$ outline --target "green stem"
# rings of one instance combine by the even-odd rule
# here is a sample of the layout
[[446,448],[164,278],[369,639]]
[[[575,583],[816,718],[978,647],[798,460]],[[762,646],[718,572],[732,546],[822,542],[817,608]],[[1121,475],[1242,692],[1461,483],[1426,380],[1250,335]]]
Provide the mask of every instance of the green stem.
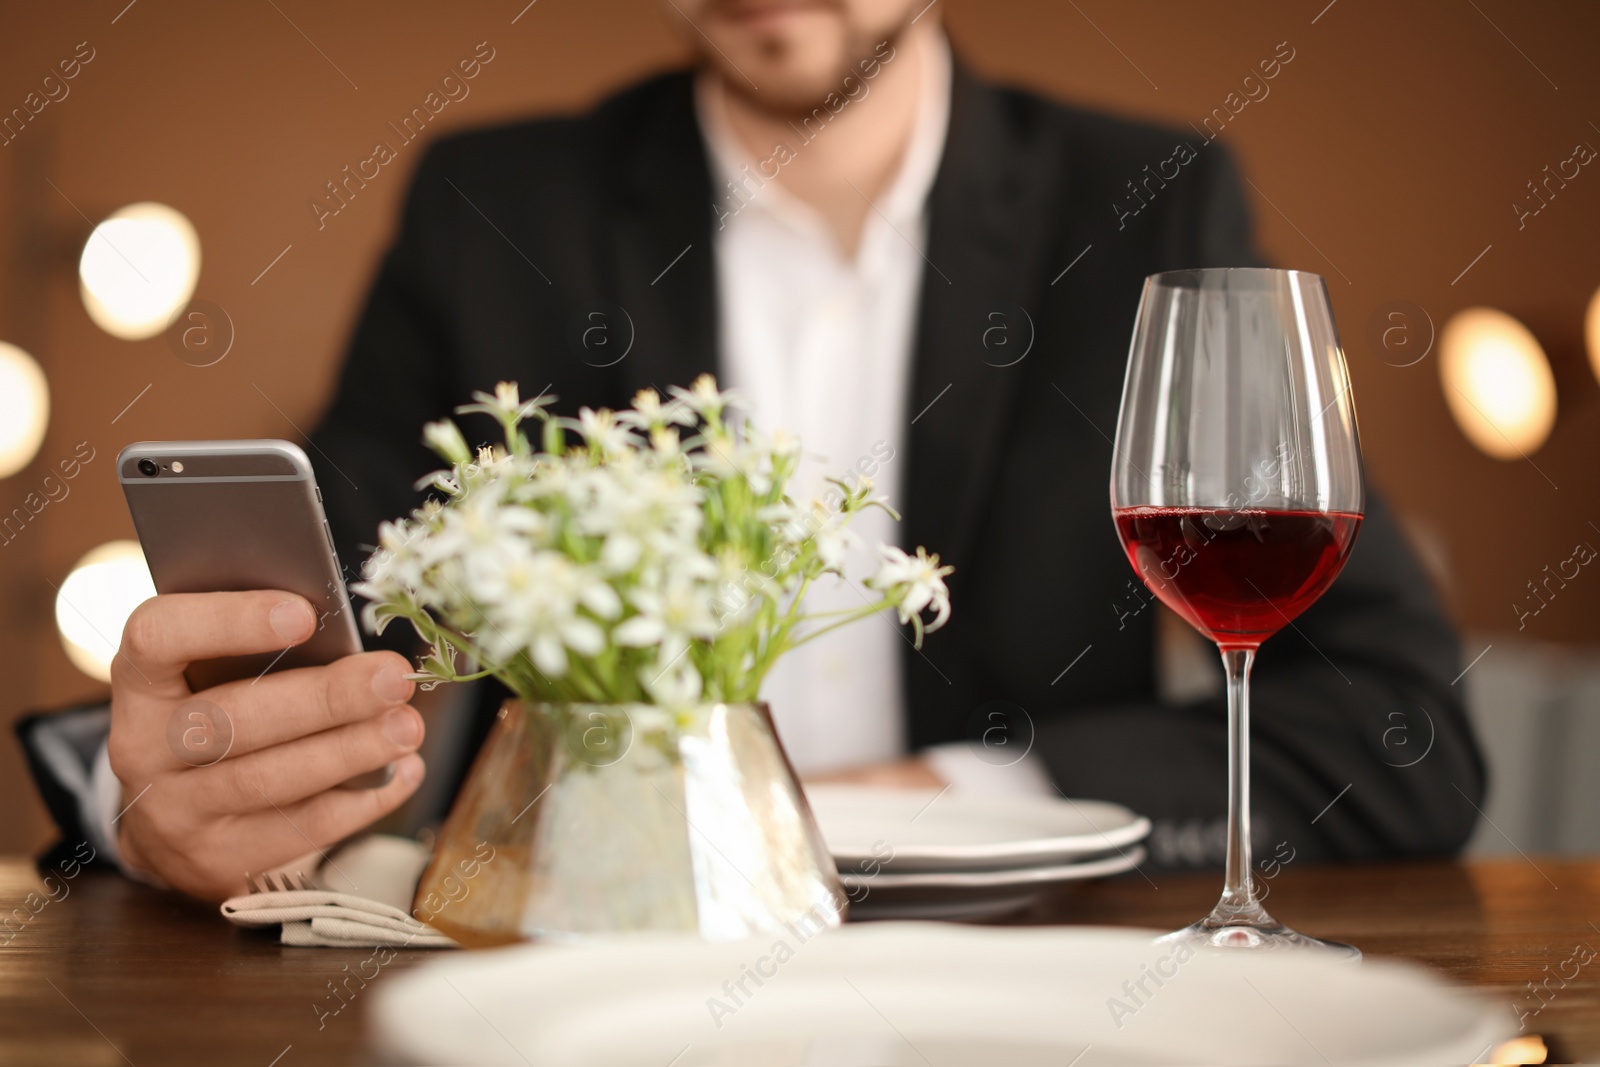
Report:
[[835,617],[860,611],[860,608],[847,608],[830,611],[811,613],[796,617],[795,622],[800,623]]
[[792,624],[799,616],[799,612],[806,594],[815,576],[808,573],[802,580],[791,602],[784,621],[787,624]]
[[[894,605],[894,601],[887,597],[876,604],[855,610],[848,616],[812,632],[808,633],[802,637],[789,643],[788,649],[797,648],[831,631],[847,625],[859,619],[868,617]],[[805,618],[796,621],[804,622]]]

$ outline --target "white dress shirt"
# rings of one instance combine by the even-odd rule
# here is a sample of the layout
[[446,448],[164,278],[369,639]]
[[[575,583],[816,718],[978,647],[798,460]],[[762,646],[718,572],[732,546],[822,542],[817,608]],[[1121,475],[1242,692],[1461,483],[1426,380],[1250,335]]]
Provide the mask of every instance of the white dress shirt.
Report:
[[[927,229],[927,201],[944,149],[950,109],[951,61],[943,38],[926,55],[913,130],[897,174],[870,207],[855,256],[846,254],[817,210],[795,198],[756,164],[728,124],[721,86],[707,73],[697,82],[696,105],[719,198],[714,242],[724,379],[743,396],[754,421],[768,431],[781,428],[800,436],[805,455],[790,494],[801,504],[824,495],[826,478],[870,471],[875,491],[897,507],[903,503],[908,398]],[[790,759],[801,774],[817,773],[899,758],[906,753],[905,704],[899,667],[908,633],[889,612],[838,630],[789,652],[772,670],[762,688]],[[905,546],[898,524],[879,509],[858,514],[851,525],[864,543],[847,557],[845,579],[825,578],[807,595],[807,612],[827,612],[864,606],[874,597],[862,582],[874,572],[878,542]],[[936,770],[957,785],[994,791],[1049,791],[1048,779],[1033,760],[1003,769],[976,757],[965,743],[940,747],[929,754]],[[786,147],[798,156],[808,150],[804,137],[827,138],[826,129],[799,131]],[[775,149],[766,160],[789,158]]]
[[[699,121],[708,145],[721,225],[713,232],[723,378],[744,397],[749,415],[765,430],[785,429],[801,438],[804,454],[790,494],[801,504],[824,497],[827,478],[870,470],[875,491],[896,505],[902,501],[906,415],[914,325],[924,264],[926,201],[940,161],[948,122],[950,79],[948,51],[941,43],[924,66],[915,125],[897,174],[872,204],[854,257],[843,251],[820,213],[764,177],[728,124],[721,88],[712,74],[701,75],[696,96]],[[845,626],[787,654],[767,677],[763,689],[794,767],[808,774],[896,758],[905,752],[904,705],[898,668],[903,640],[892,615]],[[861,583],[875,571],[875,545],[902,543],[896,523],[880,509],[857,513],[851,525],[864,544],[847,555],[845,581],[828,576],[811,588],[806,610],[820,612],[863,607],[877,597]],[[796,156],[810,150],[802,135],[827,138],[825,126],[786,139]],[[845,107],[870,106],[870,93]]]

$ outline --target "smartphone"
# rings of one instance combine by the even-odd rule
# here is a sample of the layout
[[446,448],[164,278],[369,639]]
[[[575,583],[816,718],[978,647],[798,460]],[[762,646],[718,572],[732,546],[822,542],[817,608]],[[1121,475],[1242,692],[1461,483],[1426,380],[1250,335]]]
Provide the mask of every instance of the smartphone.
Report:
[[[290,441],[264,439],[138,442],[124,448],[117,459],[118,477],[157,590],[161,594],[280,589],[299,594],[311,604],[318,617],[317,629],[306,642],[280,651],[195,662],[184,673],[194,692],[222,683],[294,668],[324,665],[363,650],[341,567],[313,472],[305,453]],[[346,782],[347,787],[370,787],[387,781],[392,768]]]

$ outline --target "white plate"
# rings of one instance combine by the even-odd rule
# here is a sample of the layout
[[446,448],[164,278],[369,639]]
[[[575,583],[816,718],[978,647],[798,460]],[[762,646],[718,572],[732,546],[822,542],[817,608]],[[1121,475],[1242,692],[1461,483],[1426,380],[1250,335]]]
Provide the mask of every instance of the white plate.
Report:
[[1037,888],[1062,882],[1102,877],[1134,869],[1143,859],[1146,853],[1141,845],[1111,855],[1068,864],[978,871],[938,871],[895,873],[887,868],[876,875],[841,872],[841,882],[845,887],[884,890],[907,888],[970,890]]
[[1190,1063],[1387,1065],[1474,1062],[1516,1027],[1510,1011],[1448,986],[1415,965],[1371,959],[1356,967],[1298,953],[1243,956],[1217,950],[1188,954],[1151,943],[1155,932],[1088,928],[992,928],[890,923],[847,927],[807,938],[797,931],[745,942],[707,943],[690,938],[637,936],[580,946],[538,946],[454,954],[374,984],[369,1022],[379,1062],[673,1067],[826,1065],[830,1067],[1044,1067]]
[[1129,846],[1149,834],[1150,821],[1113,802],[981,795],[955,791],[912,790],[816,784],[805,791],[821,831],[842,872],[876,870],[878,865],[895,872],[991,869],[1059,864]]
[[949,920],[954,921],[994,918],[1019,910],[1055,884],[1120,874],[1139,866],[1146,854],[1142,846],[1133,846],[1110,855],[1064,865],[975,872],[927,872],[896,874],[885,870],[875,875],[840,874],[849,903],[849,919],[857,921],[891,919]]

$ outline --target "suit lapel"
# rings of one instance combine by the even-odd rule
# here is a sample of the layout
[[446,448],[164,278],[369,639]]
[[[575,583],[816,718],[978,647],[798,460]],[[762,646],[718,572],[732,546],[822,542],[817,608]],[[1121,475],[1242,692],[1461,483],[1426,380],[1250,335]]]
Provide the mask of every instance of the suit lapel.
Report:
[[929,232],[908,410],[909,488],[905,507],[908,545],[923,544],[958,564],[969,550],[1016,397],[1030,362],[1024,356],[1034,339],[1033,316],[1041,313],[1048,236],[1059,231],[1054,223],[1065,182],[1063,164],[1045,137],[1032,140],[1010,123],[1001,91],[974,81],[958,63],[953,81],[950,126],[943,160],[929,201]]
[[693,105],[692,75],[672,75],[648,103],[649,113],[618,122],[619,147],[608,167],[614,193],[607,207],[610,251],[608,289],[631,329],[632,348],[615,366],[621,402],[626,403],[639,388],[689,384],[697,374],[718,369],[713,251],[711,177]]

